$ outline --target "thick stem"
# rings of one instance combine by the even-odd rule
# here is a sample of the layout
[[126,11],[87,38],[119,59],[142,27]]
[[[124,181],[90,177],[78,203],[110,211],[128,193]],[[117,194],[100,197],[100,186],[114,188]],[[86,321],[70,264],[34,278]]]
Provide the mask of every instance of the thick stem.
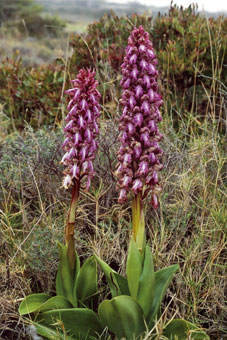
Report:
[[68,247],[68,257],[71,269],[74,270],[75,266],[76,257],[75,254],[74,233],[75,225],[76,212],[76,208],[79,196],[80,182],[79,180],[76,180],[72,189],[72,196],[71,203],[68,215],[65,231],[65,240]]
[[133,233],[133,238],[137,245],[139,250],[142,251],[144,247],[145,241],[145,225],[143,208],[143,204],[141,195],[140,193],[136,195],[135,195],[132,201],[132,213]]

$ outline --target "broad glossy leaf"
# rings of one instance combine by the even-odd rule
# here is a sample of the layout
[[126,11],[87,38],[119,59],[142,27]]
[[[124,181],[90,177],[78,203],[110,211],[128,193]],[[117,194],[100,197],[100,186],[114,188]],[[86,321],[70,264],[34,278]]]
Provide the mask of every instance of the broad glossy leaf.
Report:
[[149,314],[146,319],[148,324],[149,329],[153,328],[154,322],[155,324],[155,319],[160,308],[161,303],[163,298],[170,283],[174,274],[179,268],[180,267],[176,264],[177,265],[172,265],[168,267],[162,269],[156,272],[155,273],[155,288],[153,301],[151,307]]
[[147,245],[145,249],[144,262],[143,261],[142,271],[139,280],[139,288],[137,298],[137,300],[140,304],[143,309],[145,317],[146,318],[148,317],[151,310],[153,300],[154,296],[155,286],[155,275],[154,270],[153,259],[151,251],[149,246]]
[[136,299],[137,299],[137,297],[139,286],[139,281],[142,270],[142,256],[134,240],[131,240],[129,246],[127,261],[126,270],[127,277],[129,290],[132,297]]
[[210,339],[208,335],[197,327],[197,326],[189,322],[182,319],[175,319],[168,323],[164,330],[163,335],[169,339],[174,340],[185,340],[189,339],[196,340],[208,340]]
[[129,340],[133,339],[145,332],[144,316],[143,311],[141,307],[132,297],[128,296],[121,295],[116,297],[111,300],[107,300],[103,301],[99,307],[98,312],[103,325],[107,326],[109,330],[115,334],[117,338],[121,339],[122,338]]
[[52,297],[48,294],[45,294],[41,293],[39,294],[33,294],[28,296],[24,298],[19,307],[19,311],[20,315],[24,315],[32,313],[35,311],[42,305]]
[[59,263],[56,277],[56,294],[60,296],[64,296],[65,292],[63,288],[61,273],[60,265]]
[[117,273],[111,273],[112,278],[113,276],[113,281],[117,283],[117,295],[130,295],[127,279],[121,275]]
[[69,264],[67,253],[67,246],[58,243],[60,259],[59,262],[59,269],[56,281],[56,287],[57,295],[61,294],[63,296],[72,303],[72,304],[75,308],[77,305],[77,301],[73,296],[73,284],[74,276]]
[[86,260],[81,268],[78,278],[76,290],[76,294],[78,301],[79,299],[82,304],[88,305],[88,304],[91,299],[97,292],[97,263],[95,260],[94,255]]
[[116,273],[113,269],[96,255],[94,255],[95,258],[101,268],[104,273],[106,279],[108,283],[111,293],[112,297],[114,297],[118,295],[117,292],[118,289],[119,291],[119,287],[117,287],[117,283],[113,282],[111,275],[112,274]]
[[[76,251],[75,254],[76,260],[75,265],[74,276],[73,283],[73,287],[74,291],[73,294],[75,294],[75,292],[77,285],[77,281],[79,276],[80,270],[80,260],[78,255]],[[75,298],[75,295],[74,296]]]
[[71,309],[56,310],[40,313],[37,317],[36,322],[43,326],[59,332],[60,334],[62,331],[62,327],[61,322],[64,326],[64,328],[68,335],[74,339],[91,339],[91,337],[98,337],[103,331],[103,327],[98,317],[92,310],[85,308],[73,308]]
[[[45,326],[35,322],[33,324],[36,328],[36,330],[37,334],[38,334],[45,337],[46,338],[51,340],[55,339],[60,340],[60,339],[65,340],[65,335],[53,329],[49,326]],[[76,339],[68,336],[67,335],[67,340],[74,340]]]
[[[62,296],[64,296],[65,293],[63,287],[61,272],[61,267],[59,262],[59,264],[56,279],[56,294]],[[78,275],[80,271],[80,261],[77,253],[75,253],[76,261],[76,263],[74,273],[73,286],[74,290],[76,290]],[[75,296],[74,297],[75,299]]]

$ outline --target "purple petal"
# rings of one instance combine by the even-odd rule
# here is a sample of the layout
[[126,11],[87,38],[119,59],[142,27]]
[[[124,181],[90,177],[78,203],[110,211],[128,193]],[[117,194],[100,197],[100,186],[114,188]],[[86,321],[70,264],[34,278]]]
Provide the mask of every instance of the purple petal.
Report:
[[137,159],[139,158],[142,152],[142,148],[140,143],[137,143],[139,144],[135,146],[134,149],[134,154]]
[[90,110],[88,109],[87,108],[86,113],[85,117],[86,117],[88,122],[90,123],[92,120],[92,114]]
[[150,132],[153,134],[154,133],[156,133],[157,129],[157,128],[156,124],[154,120],[150,120],[148,123],[148,127],[150,128]]
[[62,145],[62,149],[63,148],[68,144],[70,140],[68,136],[64,141]]
[[71,169],[70,174],[71,172],[72,178],[74,178],[79,179],[79,175],[80,171],[79,170],[79,166],[76,164],[75,163]]
[[135,126],[139,126],[139,128],[142,124],[143,120],[143,115],[141,113],[137,113],[134,117],[133,120],[133,124],[134,122]]
[[85,146],[83,147],[82,147],[79,154],[80,154],[81,160],[83,162],[85,160],[87,152],[87,147]]
[[133,109],[136,104],[136,101],[133,95],[131,95],[129,99],[129,104],[131,109]]
[[80,129],[85,127],[85,122],[84,118],[80,115],[78,120],[78,124]]
[[132,179],[131,177],[126,175],[126,176],[123,177],[122,184],[124,187],[129,187],[127,186],[131,183]]
[[75,104],[71,109],[68,114],[69,115],[71,115],[75,113],[77,109],[77,104]]
[[147,68],[147,64],[146,60],[142,59],[140,62],[140,67],[143,69],[141,70],[145,70]]
[[135,130],[135,126],[131,123],[128,123],[127,126],[129,134],[133,134]]
[[84,99],[83,98],[80,104],[81,106],[82,111],[83,110],[85,110],[86,109],[88,105],[86,100]]
[[157,159],[154,153],[150,153],[149,155],[149,159],[151,163],[152,166],[156,161]]
[[90,94],[89,99],[90,97],[91,102],[94,104],[96,104],[96,100],[94,94]]
[[136,63],[137,59],[137,54],[133,54],[129,59],[129,64],[133,64]]
[[151,59],[155,58],[155,54],[154,54],[153,50],[149,49],[147,49],[147,53]]
[[61,161],[61,163],[66,164],[65,161],[65,160],[69,160],[69,155],[67,151],[62,158]]
[[155,66],[153,64],[149,64],[148,67],[149,73],[153,76],[155,76],[157,72]]
[[126,189],[121,189],[120,192],[118,202],[122,204],[127,201],[127,194]]
[[75,133],[74,140],[75,145],[77,145],[82,139],[80,134],[78,131]]
[[146,50],[146,46],[141,44],[139,47],[139,52],[145,52]]
[[68,153],[70,159],[71,159],[75,157],[77,153],[77,151],[73,146]]
[[144,81],[144,85],[148,88],[146,89],[150,88],[151,85],[150,78],[148,75],[145,75],[143,79]]
[[68,173],[64,179],[63,183],[63,187],[66,189],[69,189],[67,188],[71,185],[72,181],[71,177]]
[[159,205],[158,202],[157,196],[154,194],[153,193],[151,203],[154,209],[157,209]]
[[136,195],[140,190],[141,192],[142,186],[142,181],[140,179],[136,179],[133,183],[132,189],[135,193]]
[[69,110],[71,106],[74,101],[74,99],[71,99],[68,104],[67,107],[68,111]]
[[66,132],[71,129],[72,129],[74,122],[72,119],[65,127],[64,130]]
[[135,89],[136,91],[135,95],[138,100],[143,94],[143,90],[141,85],[137,85]]
[[146,175],[148,171],[148,166],[147,162],[143,161],[139,164],[139,172],[138,170],[139,175]]
[[153,89],[149,89],[148,94],[151,102],[154,102],[155,97],[155,93],[154,93]]
[[130,86],[131,80],[129,77],[124,83],[123,86],[124,89],[128,88]]
[[86,186],[85,190],[88,191],[91,183],[91,178],[89,175],[87,178]]
[[89,128],[87,127],[84,134],[85,137],[88,141],[89,143],[92,139],[92,134]]
[[141,107],[141,108],[145,114],[149,114],[150,112],[150,106],[148,102],[146,101],[144,101]]
[[140,137],[140,140],[143,141],[143,142],[145,146],[149,146],[150,144],[149,135],[146,133],[142,133]]
[[80,89],[76,89],[76,91],[74,97],[73,98],[75,102],[79,96],[81,92]]
[[137,76],[139,72],[136,66],[135,65],[131,73],[133,79],[136,80],[137,80]]
[[131,154],[128,154],[128,153],[124,155],[123,161],[123,165],[126,166],[127,166],[127,164],[131,163],[132,158]]
[[94,106],[94,112],[95,112],[97,117],[101,116],[100,115],[100,114],[99,110],[97,106]]

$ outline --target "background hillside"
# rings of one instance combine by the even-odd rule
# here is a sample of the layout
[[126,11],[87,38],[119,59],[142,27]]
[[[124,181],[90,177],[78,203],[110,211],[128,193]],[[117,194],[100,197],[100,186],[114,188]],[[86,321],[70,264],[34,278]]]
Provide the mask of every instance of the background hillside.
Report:
[[[43,5],[45,11],[51,13],[55,12],[59,14],[62,18],[70,20],[75,19],[79,19],[81,15],[84,18],[89,18],[96,19],[101,17],[104,13],[108,13],[111,9],[118,15],[130,15],[133,13],[143,14],[146,12],[154,16],[158,15],[159,11],[162,15],[168,13],[169,6],[164,7],[154,6],[153,5],[147,6],[140,3],[136,1],[123,3],[107,2],[104,0],[84,0],[86,1],[80,0],[49,0],[51,1],[43,0],[36,0],[36,2]],[[204,15],[217,17],[218,15],[225,14],[220,12],[212,13],[204,11],[203,13]]]

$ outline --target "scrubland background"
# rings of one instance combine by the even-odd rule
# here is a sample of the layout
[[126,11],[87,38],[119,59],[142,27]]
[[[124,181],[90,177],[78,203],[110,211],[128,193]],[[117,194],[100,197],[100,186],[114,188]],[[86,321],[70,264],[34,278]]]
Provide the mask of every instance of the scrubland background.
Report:
[[[226,168],[227,62],[226,44],[227,40],[227,19],[225,15],[212,16],[206,13],[198,13],[194,5],[184,10],[174,5],[160,13],[155,9],[145,12],[144,6],[117,8],[114,13],[103,1],[95,12],[81,1],[75,11],[70,6],[70,1],[56,1],[9,0],[0,2],[0,18],[1,22],[0,45],[0,255],[0,340],[31,339],[26,333],[26,325],[20,318],[17,311],[20,301],[28,294],[38,292],[49,292],[54,294],[54,284],[58,259],[56,241],[63,241],[64,225],[71,194],[62,188],[62,167],[59,163],[62,156],[61,144],[63,139],[62,128],[66,111],[67,98],[64,92],[81,67],[90,67],[96,70],[102,96],[100,126],[99,149],[95,165],[96,175],[89,194],[81,193],[76,229],[76,248],[83,261],[95,251],[117,270],[124,271],[131,225],[130,205],[120,206],[117,202],[116,182],[113,174],[118,146],[118,121],[121,111],[119,104],[121,93],[120,83],[121,75],[120,67],[129,34],[134,26],[142,25],[150,34],[159,62],[159,88],[164,100],[160,130],[165,135],[162,143],[164,168],[161,175],[163,190],[160,199],[160,208],[154,212],[148,203],[146,207],[147,237],[152,247],[156,269],[175,263],[180,263],[180,269],[167,293],[163,307],[164,317],[182,317],[200,325],[206,329],[212,340],[227,339],[225,294],[226,284],[226,227],[227,215]],[[108,294],[103,286],[103,297]]]

